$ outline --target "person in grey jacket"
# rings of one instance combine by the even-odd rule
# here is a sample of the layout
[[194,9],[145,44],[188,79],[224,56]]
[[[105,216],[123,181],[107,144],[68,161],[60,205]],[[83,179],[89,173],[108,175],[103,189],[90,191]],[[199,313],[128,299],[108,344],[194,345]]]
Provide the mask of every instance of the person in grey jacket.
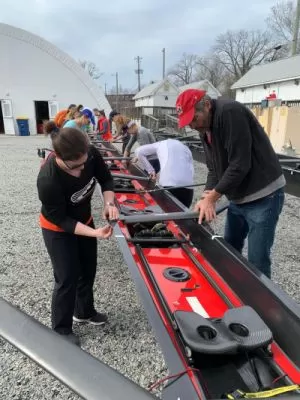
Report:
[[[154,136],[152,132],[146,128],[141,126],[139,127],[136,122],[131,120],[127,124],[127,133],[131,136],[129,141],[125,149],[124,153],[124,157],[129,157],[132,148],[136,142],[141,146],[148,144],[155,143],[156,141]],[[148,156],[148,160],[154,169],[156,174],[160,171],[160,164],[158,159],[156,155]]]

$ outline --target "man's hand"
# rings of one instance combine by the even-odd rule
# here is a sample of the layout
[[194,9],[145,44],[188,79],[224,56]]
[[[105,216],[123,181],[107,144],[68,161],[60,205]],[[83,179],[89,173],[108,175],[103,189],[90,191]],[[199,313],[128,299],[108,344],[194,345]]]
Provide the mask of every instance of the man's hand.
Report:
[[199,219],[198,221],[200,225],[205,217],[205,221],[210,222],[216,218],[216,201],[212,198],[210,193],[206,193],[204,192],[202,197],[196,204],[194,210],[195,211],[199,212]]
[[138,162],[138,157],[134,157],[131,161],[132,164],[134,164]]
[[119,217],[119,212],[117,208],[113,205],[106,205],[103,210],[103,218],[110,221],[111,220],[117,220]]

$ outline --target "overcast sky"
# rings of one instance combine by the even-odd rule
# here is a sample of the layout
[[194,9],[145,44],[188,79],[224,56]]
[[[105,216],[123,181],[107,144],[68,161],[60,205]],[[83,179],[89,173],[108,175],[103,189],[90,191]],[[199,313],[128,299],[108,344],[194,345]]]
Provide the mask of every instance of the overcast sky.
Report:
[[138,55],[142,57],[142,83],[148,83],[152,80],[162,79],[162,48],[166,47],[166,65],[167,69],[179,60],[183,52],[190,52],[202,55],[209,49],[217,35],[229,29],[253,29],[265,27],[265,20],[275,0],[204,0],[80,0],[0,0],[0,21],[32,32],[41,36],[56,45],[76,59],[87,59],[96,63],[104,75],[99,81],[102,86],[106,82],[109,90],[116,82],[112,74],[118,72],[120,85],[132,90],[137,87],[137,77],[134,72],[136,65],[134,58]]

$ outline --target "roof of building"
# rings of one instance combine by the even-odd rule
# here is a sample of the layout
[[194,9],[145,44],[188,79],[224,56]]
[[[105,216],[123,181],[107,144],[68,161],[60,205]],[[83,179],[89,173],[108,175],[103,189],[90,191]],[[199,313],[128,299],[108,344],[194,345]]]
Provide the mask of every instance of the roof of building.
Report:
[[182,92],[188,89],[200,89],[208,91],[210,87],[211,91],[215,92],[216,96],[221,96],[221,94],[218,89],[214,87],[210,81],[206,79],[198,81],[188,84],[184,85],[179,87],[180,92]]
[[25,42],[40,49],[42,51],[47,53],[61,63],[75,75],[87,89],[95,100],[95,104],[102,108],[110,108],[109,104],[103,92],[95,82],[73,58],[46,40],[25,30],[9,25],[0,22],[0,35],[8,37]]
[[260,85],[268,83],[277,82],[295,79],[300,77],[300,55],[296,55],[291,57],[256,66],[252,68],[241,78],[237,82],[232,85],[231,89],[235,89]]
[[177,91],[178,91],[178,89],[167,77],[166,79],[151,84],[145,87],[134,96],[133,100],[136,100],[142,98],[149,97],[155,95],[155,94],[163,84],[167,82],[171,86]]

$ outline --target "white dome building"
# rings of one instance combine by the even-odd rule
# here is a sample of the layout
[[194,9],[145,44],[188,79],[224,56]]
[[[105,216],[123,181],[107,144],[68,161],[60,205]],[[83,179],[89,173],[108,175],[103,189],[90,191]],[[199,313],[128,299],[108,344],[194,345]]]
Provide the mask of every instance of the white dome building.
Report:
[[75,60],[53,45],[40,37],[24,30],[0,23],[0,52],[1,56],[0,71],[0,133],[14,135],[18,134],[16,119],[20,117],[28,118],[30,135],[34,135],[41,131],[42,121],[53,118],[58,111],[72,104],[81,104],[86,107],[104,109],[107,114],[112,110],[103,92],[94,81]]

